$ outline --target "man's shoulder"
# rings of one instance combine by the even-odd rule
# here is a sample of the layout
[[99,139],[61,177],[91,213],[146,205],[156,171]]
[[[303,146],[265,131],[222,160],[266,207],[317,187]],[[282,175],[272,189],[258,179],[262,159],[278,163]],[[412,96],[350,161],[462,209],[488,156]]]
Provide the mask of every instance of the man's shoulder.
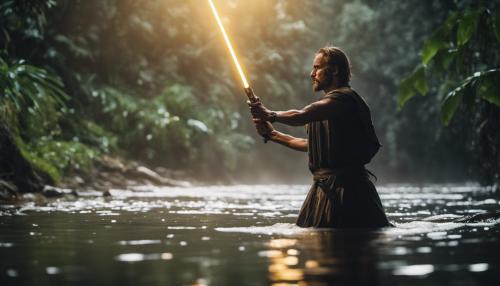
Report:
[[355,93],[355,92],[352,88],[348,87],[344,87],[336,89],[330,91],[323,96],[323,98],[328,98],[338,100],[340,100],[352,98]]

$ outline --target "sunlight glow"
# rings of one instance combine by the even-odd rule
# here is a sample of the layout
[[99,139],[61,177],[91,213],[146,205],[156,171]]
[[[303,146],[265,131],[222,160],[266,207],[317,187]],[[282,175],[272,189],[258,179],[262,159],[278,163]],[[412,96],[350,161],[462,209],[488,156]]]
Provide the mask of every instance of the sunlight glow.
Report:
[[229,50],[237,69],[243,82],[244,88],[248,88],[250,86],[249,85],[241,67],[239,63],[228,36],[226,33],[225,29],[219,16],[215,6],[212,1],[213,0],[208,0],[209,3],[212,11],[219,27],[220,28]]

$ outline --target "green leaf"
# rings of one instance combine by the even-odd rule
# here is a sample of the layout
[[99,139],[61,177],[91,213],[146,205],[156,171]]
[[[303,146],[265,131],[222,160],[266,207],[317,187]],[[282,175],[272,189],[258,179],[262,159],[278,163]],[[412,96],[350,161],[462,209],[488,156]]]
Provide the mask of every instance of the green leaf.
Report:
[[495,13],[492,18],[493,22],[493,29],[497,39],[500,43],[500,13]]
[[443,124],[447,126],[450,122],[454,115],[461,101],[463,94],[463,90],[464,90],[462,86],[461,86],[447,94],[441,106],[441,120]]
[[400,82],[398,93],[398,111],[402,108],[407,101],[414,97],[417,91],[424,96],[428,93],[428,85],[426,79],[426,70],[425,66],[420,66],[411,74]]
[[421,53],[422,51],[422,61],[424,65],[427,65],[429,62],[437,53],[442,47],[446,45],[446,41],[443,38],[440,31],[438,29],[431,37],[426,40],[424,44]]
[[399,87],[397,101],[398,99],[398,110],[402,110],[401,109],[409,99],[410,99],[416,94],[416,90],[414,89],[413,82],[411,78],[412,77],[409,77],[402,80],[401,81]]
[[496,81],[494,77],[489,77],[482,80],[477,89],[477,91],[480,97],[485,100],[500,107],[500,91],[498,87],[498,83],[500,79],[497,75]]
[[422,95],[424,96],[426,95],[428,91],[428,87],[426,79],[425,67],[423,66],[422,66],[414,73],[413,78],[413,85],[418,92]]
[[456,60],[457,53],[457,49],[441,49],[434,58],[433,60],[434,64],[433,67],[433,71],[437,73],[435,74],[443,76],[448,74],[449,72],[448,68],[453,61]]
[[458,46],[462,46],[466,44],[470,39],[475,31],[476,31],[480,13],[479,11],[470,11],[470,10],[465,12],[463,17],[460,20],[457,31],[457,42]]
[[422,60],[424,67],[428,64],[441,49],[448,47],[448,39],[451,32],[455,26],[458,19],[458,15],[455,11],[455,13],[450,14],[450,15],[442,26],[440,27],[425,41],[421,51],[422,55]]

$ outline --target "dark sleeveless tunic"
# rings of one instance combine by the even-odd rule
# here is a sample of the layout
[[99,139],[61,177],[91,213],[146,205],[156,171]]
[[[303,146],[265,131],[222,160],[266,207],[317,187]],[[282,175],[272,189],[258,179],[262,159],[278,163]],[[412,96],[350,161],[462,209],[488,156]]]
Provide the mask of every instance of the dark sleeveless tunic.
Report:
[[335,228],[350,227],[383,227],[389,225],[379,197],[375,188],[364,165],[369,162],[380,146],[374,130],[369,109],[363,99],[350,88],[346,87],[330,92],[324,96],[332,99],[331,117],[327,120],[312,122],[307,125],[308,139],[309,167],[314,177],[314,181],[300,211],[296,224],[303,227],[331,227]]

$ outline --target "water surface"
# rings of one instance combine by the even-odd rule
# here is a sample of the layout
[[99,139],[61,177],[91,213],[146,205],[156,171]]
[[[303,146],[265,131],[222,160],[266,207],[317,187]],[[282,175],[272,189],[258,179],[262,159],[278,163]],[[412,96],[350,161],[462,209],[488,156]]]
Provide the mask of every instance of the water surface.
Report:
[[309,186],[293,185],[251,185],[179,188],[138,187],[128,190],[111,190],[112,197],[104,198],[90,193],[85,196],[46,200],[31,200],[16,206],[1,206],[0,211],[0,285],[269,285],[444,285],[496,285],[500,277],[500,228],[498,219],[490,219],[469,223],[453,222],[459,217],[499,210],[500,203],[489,189],[471,185],[435,185],[422,187],[395,185],[378,188],[388,217],[398,227],[375,230],[335,230],[301,229],[293,224]]

